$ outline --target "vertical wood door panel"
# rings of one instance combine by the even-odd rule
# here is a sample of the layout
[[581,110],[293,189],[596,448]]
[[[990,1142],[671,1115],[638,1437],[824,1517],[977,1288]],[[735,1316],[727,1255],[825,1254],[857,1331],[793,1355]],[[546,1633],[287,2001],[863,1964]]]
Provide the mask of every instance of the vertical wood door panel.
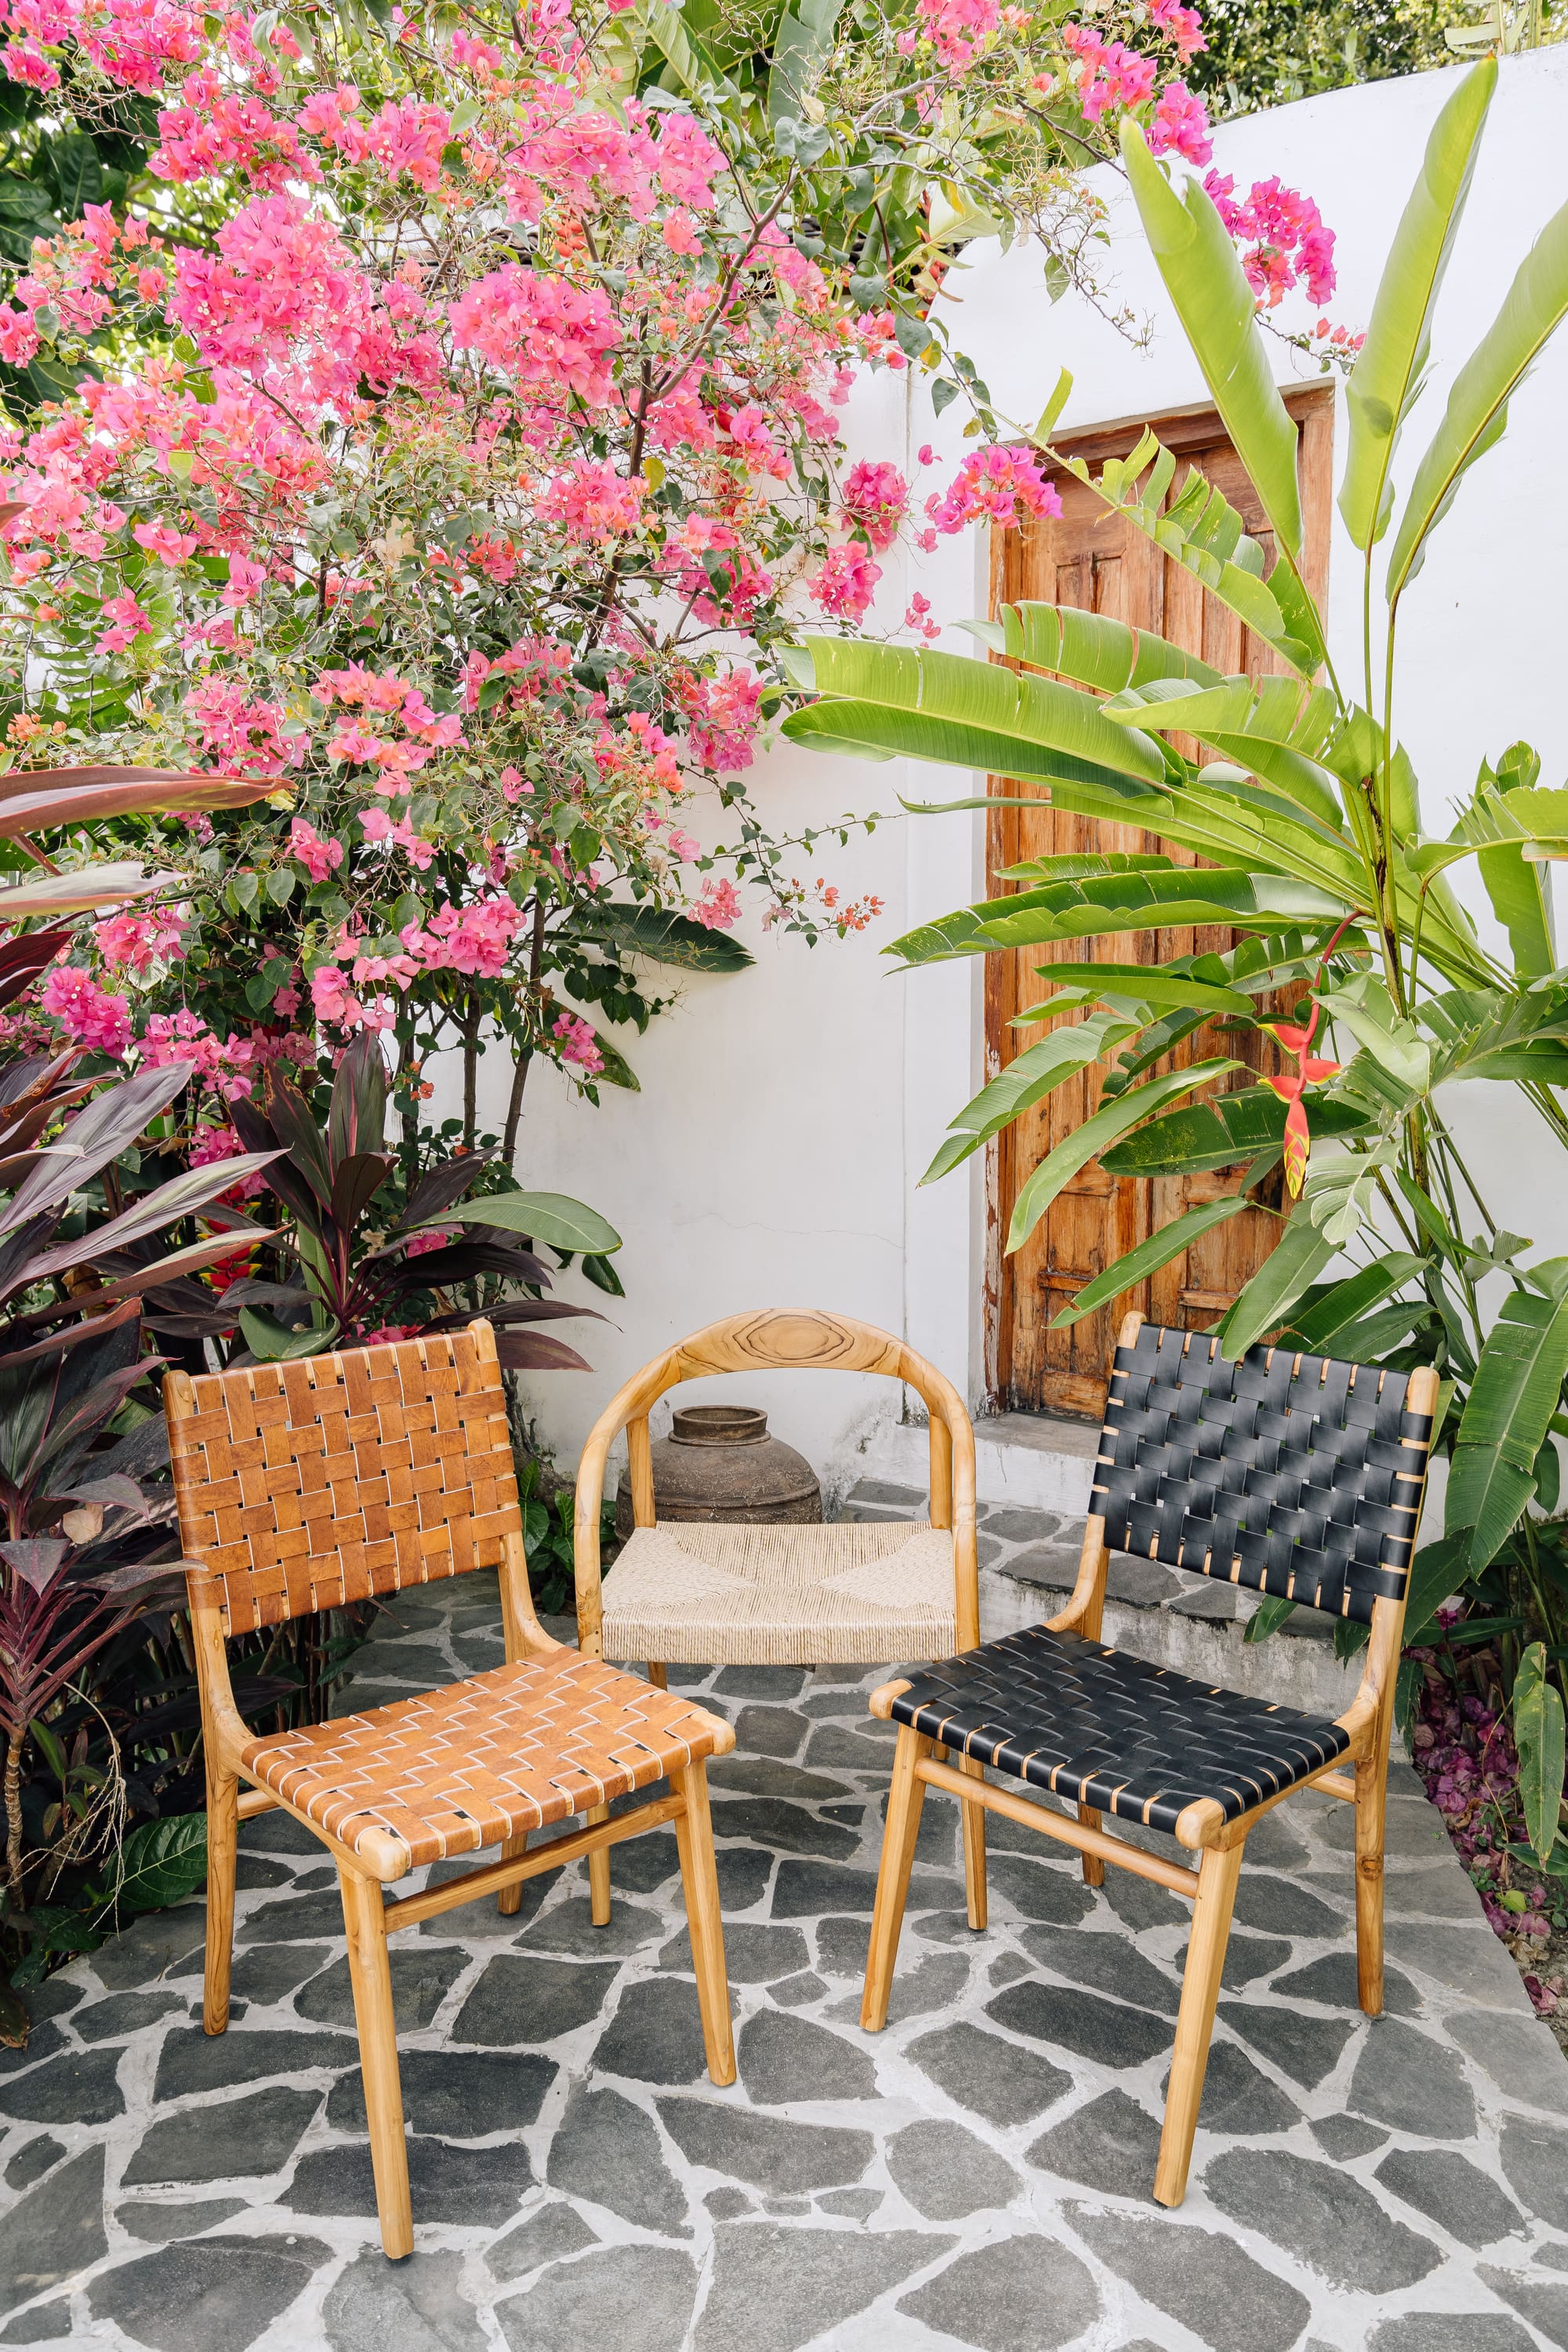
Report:
[[[1245,1171],[1238,1167],[1185,1180],[1115,1180],[1093,1162],[1065,1188],[1020,1252],[1003,1254],[1013,1205],[1031,1170],[1099,1107],[1104,1064],[1069,1079],[999,1137],[989,1156],[989,1290],[993,1395],[1005,1409],[1102,1413],[1116,1328],[1130,1306],[1169,1326],[1204,1328],[1230,1303],[1279,1237],[1278,1221],[1250,1209],[1221,1225],[1135,1290],[1063,1332],[1048,1327],[1075,1292],[1116,1258],[1192,1207],[1237,1192]],[[994,538],[993,604],[1028,599],[1077,606],[1165,636],[1226,674],[1279,671],[1272,650],[1130,524],[1111,514],[1072,476],[1058,475],[1063,516]],[[1237,936],[1227,929],[1182,928],[990,956],[985,975],[988,1076],[1044,1035],[1049,1024],[1010,1024],[1048,992],[1038,968],[1082,959],[1145,963],[1229,948]],[[1019,886],[1001,878],[1005,868],[1033,858],[1089,851],[1163,852],[1183,865],[1198,864],[1193,854],[1134,827],[1076,816],[1042,805],[988,813],[988,892],[1000,897]],[[1331,484],[1332,392],[1317,387],[1286,396],[1301,431],[1300,465],[1308,583],[1321,604],[1326,593]],[[1235,505],[1272,566],[1275,545],[1259,505],[1216,416],[1211,413],[1154,420],[1154,429],[1179,458],[1173,495],[1193,465]],[[1222,1083],[1240,1087],[1274,1065],[1268,1041],[1205,1026],[1158,1068],[1178,1067],[1215,1054],[1233,1054],[1248,1064]],[[1080,436],[1064,447],[1097,469],[1106,457],[1126,456],[1143,427],[1140,424]]]

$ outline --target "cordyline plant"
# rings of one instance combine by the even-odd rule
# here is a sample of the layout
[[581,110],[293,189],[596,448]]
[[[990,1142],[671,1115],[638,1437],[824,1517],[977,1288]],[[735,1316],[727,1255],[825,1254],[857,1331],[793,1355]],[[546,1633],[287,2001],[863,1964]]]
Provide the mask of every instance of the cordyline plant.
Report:
[[[1498,1229],[1453,1142],[1448,1089],[1477,1079],[1521,1090],[1557,1144],[1568,1144],[1568,984],[1553,936],[1545,861],[1568,855],[1568,791],[1541,789],[1536,754],[1517,743],[1483,766],[1445,838],[1426,831],[1415,772],[1396,734],[1401,612],[1432,537],[1475,463],[1501,437],[1510,396],[1568,309],[1568,206],[1546,225],[1453,390],[1402,500],[1394,495],[1392,459],[1427,369],[1433,318],[1498,74],[1490,58],[1468,73],[1442,109],[1394,239],[1348,391],[1348,450],[1339,509],[1364,565],[1362,677],[1339,674],[1304,580],[1296,430],[1279,395],[1222,217],[1196,183],[1174,185],[1131,123],[1121,133],[1132,189],[1164,282],[1280,551],[1272,572],[1222,496],[1148,435],[1126,460],[1072,471],[1269,645],[1279,675],[1226,677],[1158,635],[1075,610],[1021,604],[978,631],[1015,668],[913,650],[811,640],[819,701],[787,722],[790,736],[828,748],[942,761],[1032,785],[1057,807],[1161,835],[1207,862],[1182,868],[1162,855],[1047,858],[1015,871],[1016,894],[961,911],[896,943],[906,964],[1077,940],[1101,943],[1173,925],[1225,925],[1243,935],[1230,952],[1160,963],[1042,966],[1057,991],[1026,1016],[1054,1024],[958,1116],[931,1175],[955,1165],[1075,1070],[1103,1065],[1100,1109],[1028,1175],[1007,1243],[1017,1249],[1068,1178],[1093,1157],[1111,1173],[1155,1177],[1246,1165],[1234,1193],[1190,1211],[1105,1271],[1064,1312],[1068,1322],[1133,1287],[1215,1223],[1247,1208],[1282,1157],[1294,1202],[1275,1249],[1216,1328],[1232,1357],[1265,1335],[1367,1362],[1437,1361],[1445,1378],[1437,1444],[1450,1455],[1445,1537],[1416,1556],[1409,1637],[1424,1639],[1439,1601],[1468,1590],[1515,1666],[1515,1721],[1536,1851],[1552,1854],[1563,1785],[1563,1681],[1568,1653],[1568,1581],[1527,1513],[1558,1499],[1553,1430],[1568,1435],[1568,1259],[1527,1260],[1528,1242]],[[1175,1105],[1237,1068],[1229,1036],[1260,1025],[1289,1056],[1269,1084]],[[1447,881],[1447,869],[1472,857],[1508,940],[1506,957],[1487,951]],[[1479,1286],[1495,1272],[1512,1286],[1495,1315],[1482,1308]],[[1270,1631],[1290,1604],[1265,1603],[1252,1628]],[[1283,989],[1296,1003],[1285,1022],[1260,1001]],[[1200,739],[1199,757],[1180,753],[1172,736]]]
[[531,1248],[511,1237],[523,1234],[601,1258],[620,1246],[618,1234],[587,1207],[564,1197],[509,1191],[467,1199],[492,1155],[471,1152],[428,1167],[399,1205],[387,1206],[396,1160],[384,1144],[388,1076],[379,1039],[368,1034],[354,1040],[339,1065],[324,1133],[297,1087],[276,1069],[268,1074],[264,1111],[247,1100],[234,1105],[236,1126],[251,1152],[269,1156],[265,1182],[292,1215],[284,1252],[294,1270],[281,1282],[246,1277],[226,1288],[210,1328],[232,1323],[237,1307],[247,1350],[264,1360],[300,1357],[331,1347],[458,1328],[472,1318],[475,1304],[452,1308],[442,1297],[455,1286],[486,1285],[483,1311],[498,1328],[498,1353],[506,1369],[589,1369],[577,1352],[530,1326],[594,1313],[586,1307],[540,1297],[552,1277]]
[[[1204,36],[1180,0],[1101,9],[1092,27],[994,0],[770,6],[637,5],[574,21],[563,3],[249,11],[61,0],[8,26],[3,69],[92,131],[133,93],[160,132],[145,177],[36,247],[0,316],[0,362],[77,389],[8,433],[0,458],[25,511],[4,530],[9,572],[0,607],[9,740],[82,757],[208,761],[289,783],[293,797],[202,844],[203,827],[157,826],[157,856],[188,877],[180,917],[100,928],[69,1013],[79,1035],[178,1019],[219,1104],[264,1060],[310,1068],[366,1026],[395,1035],[398,1108],[414,1138],[435,1047],[462,1052],[464,1141],[475,1141],[480,1048],[500,1033],[512,1061],[500,1145],[510,1165],[532,1062],[556,1063],[584,1087],[637,1082],[605,1027],[643,1025],[661,1003],[648,964],[736,969],[737,882],[758,885],[768,918],[809,934],[861,924],[875,908],[794,878],[797,849],[765,831],[743,786],[760,727],[786,688],[773,649],[812,608],[842,624],[864,615],[912,493],[890,458],[847,463],[839,414],[858,370],[933,365],[986,428],[988,396],[931,311],[966,238],[1022,218],[1041,240],[1052,290],[1080,276],[1097,228],[1078,167],[1113,153],[1116,121],[1142,119],[1156,147],[1207,160],[1207,125],[1182,75]],[[1265,302],[1300,278],[1318,300],[1332,287],[1331,240],[1311,205],[1268,183],[1243,201],[1216,183]],[[1043,510],[1050,494],[1029,451],[988,447],[928,499],[923,536]]]

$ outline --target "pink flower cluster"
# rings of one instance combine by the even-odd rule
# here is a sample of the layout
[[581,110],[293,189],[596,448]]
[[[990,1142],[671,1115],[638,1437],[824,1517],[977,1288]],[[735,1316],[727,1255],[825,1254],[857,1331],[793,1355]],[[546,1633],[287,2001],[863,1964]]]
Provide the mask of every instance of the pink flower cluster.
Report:
[[613,393],[608,358],[623,339],[607,298],[599,289],[578,289],[561,278],[510,263],[479,278],[450,306],[449,320],[454,342],[459,350],[475,350],[521,384],[548,390],[565,385],[591,407],[605,407]]
[[938,531],[950,535],[982,519],[1005,530],[1029,520],[1059,516],[1062,510],[1060,497],[1054,485],[1047,481],[1035,457],[1026,448],[992,446],[966,457],[944,495],[929,495],[924,509]]
[[858,461],[850,470],[846,481],[840,520],[843,530],[863,531],[875,551],[884,551],[893,545],[908,509],[909,487],[902,474],[889,462]]
[[919,0],[921,31],[950,70],[961,73],[971,64],[985,41],[996,31],[1002,18],[997,0]]
[[121,912],[93,925],[93,940],[99,956],[106,966],[121,968],[142,974],[157,961],[172,963],[184,954],[184,922],[180,914],[166,909],[148,913]]
[[48,973],[40,994],[41,1010],[62,1026],[72,1042],[90,1051],[100,1051],[118,1057],[125,1052],[132,1037],[130,1007],[125,995],[105,992],[85,970],[68,965],[56,965]]
[[711,929],[730,929],[737,922],[742,912],[742,903],[733,884],[726,878],[709,877],[699,897],[688,908],[689,915],[705,928]]
[[561,1041],[563,1059],[580,1067],[586,1078],[598,1075],[605,1067],[604,1056],[595,1042],[594,1031],[587,1022],[564,1011],[552,1024],[552,1034]]
[[288,849],[289,856],[304,866],[312,884],[321,883],[342,863],[344,853],[342,845],[337,840],[322,838],[307,820],[296,817],[291,824]]
[[1106,42],[1089,27],[1070,21],[1063,28],[1063,43],[1079,62],[1077,86],[1079,103],[1086,120],[1097,124],[1109,109],[1134,110],[1146,104],[1153,94],[1157,74],[1156,61],[1117,41]]
[[203,1017],[184,1005],[173,1015],[152,1015],[139,1045],[144,1067],[162,1067],[176,1062],[193,1063],[198,1081],[212,1086],[227,1100],[249,1096],[255,1084],[249,1071],[257,1056],[252,1041],[233,1036],[219,1039]]
[[1253,184],[1244,203],[1236,200],[1234,177],[1211,172],[1203,183],[1229,234],[1243,246],[1242,267],[1261,305],[1271,309],[1300,280],[1314,306],[1326,302],[1336,289],[1335,233],[1324,226],[1316,204],[1298,192],[1284,187],[1278,177]]
[[832,548],[816,574],[805,583],[808,594],[829,616],[858,623],[872,603],[882,569],[856,543]]
[[609,463],[580,458],[564,473],[550,482],[538,503],[537,511],[542,519],[560,524],[575,541],[600,542],[626,536],[638,528],[648,484],[640,477],[626,478]]
[[738,666],[717,677],[696,677],[688,688],[689,712],[689,740],[692,757],[703,766],[716,772],[739,772],[752,765],[753,740],[760,719],[762,681],[751,668]]
[[[231,1124],[217,1126],[203,1124],[196,1129],[189,1152],[189,1165],[194,1169],[244,1156],[245,1145]],[[267,1188],[262,1172],[253,1171],[218,1197],[228,1205],[237,1206],[263,1193]]]

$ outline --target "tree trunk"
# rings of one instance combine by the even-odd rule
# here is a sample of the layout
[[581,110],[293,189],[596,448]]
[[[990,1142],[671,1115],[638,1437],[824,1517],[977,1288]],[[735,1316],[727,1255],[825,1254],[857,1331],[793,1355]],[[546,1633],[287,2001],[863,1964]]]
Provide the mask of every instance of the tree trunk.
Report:
[[502,1152],[503,1163],[509,1171],[515,1173],[514,1163],[517,1148],[524,1089],[532,1055],[531,1050],[525,1049],[517,1055],[505,1124]]
[[463,1139],[465,1149],[474,1150],[477,1135],[477,1082],[480,1028],[482,1021],[482,1008],[477,992],[469,992],[462,1024],[463,1049]]

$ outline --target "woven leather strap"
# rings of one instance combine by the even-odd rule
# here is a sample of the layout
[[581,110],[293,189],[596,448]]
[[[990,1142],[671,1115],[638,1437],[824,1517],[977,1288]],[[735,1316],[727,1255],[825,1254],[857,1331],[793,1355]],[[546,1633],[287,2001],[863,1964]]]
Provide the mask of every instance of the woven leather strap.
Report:
[[217,1605],[226,1632],[240,1633],[500,1560],[504,1535],[521,1532],[521,1524],[500,1368],[471,1329],[287,1362],[257,1365],[194,1379],[195,1414],[171,1421],[171,1454],[182,1537],[192,1602]]
[[1236,1362],[1223,1360],[1215,1339],[1144,1323],[1132,1347],[1116,1351],[1090,1508],[1104,1517],[1106,1546],[1369,1623],[1376,1599],[1400,1600],[1405,1594],[1432,1429],[1431,1417],[1406,1411],[1407,1374],[1260,1346]]

